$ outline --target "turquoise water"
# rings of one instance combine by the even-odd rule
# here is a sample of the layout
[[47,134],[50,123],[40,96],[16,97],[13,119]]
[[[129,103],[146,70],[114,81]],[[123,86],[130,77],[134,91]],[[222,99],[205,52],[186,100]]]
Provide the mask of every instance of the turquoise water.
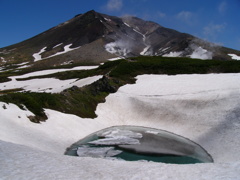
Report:
[[[137,126],[115,126],[93,133],[77,142],[67,149],[65,153],[66,155],[88,157],[88,156],[93,157],[111,158],[120,159],[128,161],[148,161],[168,163],[175,164],[189,164],[200,163],[213,162],[212,157],[208,154],[206,150],[199,145],[192,141],[188,139],[178,135],[165,131],[157,129],[150,128]],[[108,147],[111,148],[111,152],[121,152],[116,155],[112,156],[105,155],[110,151],[106,152],[101,150]],[[78,147],[81,147],[78,152],[77,151]]]
[[125,151],[119,155],[115,156],[118,158],[125,159],[123,160],[130,161],[138,161],[143,160],[156,162],[160,162],[172,164],[190,164],[201,163],[205,163],[197,159],[186,156],[182,156],[166,155],[146,155],[134,153],[129,152]]

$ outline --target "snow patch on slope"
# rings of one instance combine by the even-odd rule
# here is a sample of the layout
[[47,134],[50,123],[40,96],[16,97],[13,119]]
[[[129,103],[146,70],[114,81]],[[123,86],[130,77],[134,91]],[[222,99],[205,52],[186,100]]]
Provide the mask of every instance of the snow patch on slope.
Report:
[[53,49],[57,47],[62,45],[64,43],[62,43],[55,45],[53,48]]
[[104,17],[105,20],[111,22],[111,19],[106,18]]
[[107,60],[112,61],[123,59],[122,57],[114,57],[116,58],[111,58]]
[[240,60],[240,56],[238,56],[235,54],[229,54],[227,55],[231,56],[232,59],[236,60]]
[[67,53],[68,52],[72,51],[81,47],[71,48],[69,47],[73,45],[71,44],[68,45],[64,46],[64,51],[60,52],[57,52],[56,54],[49,56],[43,59],[45,59],[50,58],[56,56]]
[[[42,49],[37,53],[33,54],[34,59],[35,63],[37,61],[46,59],[56,56],[67,53],[68,52],[72,51],[81,47],[71,48],[69,47],[73,45],[71,44],[68,45],[64,46],[64,51],[60,52],[57,52],[56,54],[43,58],[42,58],[41,54],[45,52],[47,47],[45,47]],[[59,44],[54,47],[54,48],[61,45],[62,44]]]
[[148,46],[146,46],[140,54],[141,55],[153,55],[151,54],[153,53],[148,50],[152,47],[150,45]]
[[45,47],[41,49],[38,53],[34,53],[33,55],[34,59],[34,62],[41,60],[42,60],[41,54],[46,51],[46,48],[48,47]]
[[128,24],[124,22],[125,25],[131,28],[132,27]]

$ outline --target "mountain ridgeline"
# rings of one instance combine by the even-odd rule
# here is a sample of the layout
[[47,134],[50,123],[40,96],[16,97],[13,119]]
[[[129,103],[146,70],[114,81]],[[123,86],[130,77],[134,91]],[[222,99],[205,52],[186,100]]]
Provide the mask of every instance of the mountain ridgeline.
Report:
[[116,17],[98,13],[92,10],[84,14],[80,14],[69,20],[42,33],[22,42],[6,47],[0,49],[0,65],[16,64],[25,63],[31,66],[44,67],[56,66],[76,63],[80,63],[85,65],[94,64],[98,64],[112,58],[120,57],[149,56],[185,57],[205,59],[230,60],[233,58],[228,54],[233,54],[238,57],[240,53],[239,51],[215,45],[215,44],[202,40],[191,35],[163,27],[153,22],[143,20],[136,17]]

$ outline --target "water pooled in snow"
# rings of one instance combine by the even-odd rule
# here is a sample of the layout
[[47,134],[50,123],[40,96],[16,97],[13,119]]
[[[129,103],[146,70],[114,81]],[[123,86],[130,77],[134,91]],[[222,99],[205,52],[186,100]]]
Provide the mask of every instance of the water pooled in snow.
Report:
[[[180,75],[172,76],[150,75],[138,76],[138,81],[133,85],[127,85],[123,87],[116,93],[108,96],[105,103],[99,104],[96,111],[98,119],[84,119],[79,117],[50,110],[44,110],[50,119],[40,124],[31,123],[26,116],[31,114],[11,104],[0,103],[0,147],[1,151],[0,160],[0,166],[5,168],[0,168],[0,179],[79,179],[79,177],[86,179],[96,179],[96,175],[101,179],[152,179],[173,180],[186,179],[184,180],[215,179],[221,180],[230,179],[235,180],[239,179],[240,166],[239,146],[239,113],[239,74],[209,74],[205,75]],[[102,159],[86,158],[75,158],[62,155],[66,147],[72,143],[87,135],[103,128],[120,124],[127,124],[161,128],[190,138],[201,144],[213,155],[215,163],[211,163],[190,165],[181,165],[146,162],[111,161]],[[7,109],[2,108],[5,104]],[[50,151],[51,153],[43,151]]]
[[77,151],[77,155],[81,157],[92,157],[99,158],[110,157],[115,156],[121,153],[123,152],[119,150],[114,150],[114,147],[101,147],[103,148],[95,147],[97,148],[85,146],[80,146],[82,147],[78,147]]

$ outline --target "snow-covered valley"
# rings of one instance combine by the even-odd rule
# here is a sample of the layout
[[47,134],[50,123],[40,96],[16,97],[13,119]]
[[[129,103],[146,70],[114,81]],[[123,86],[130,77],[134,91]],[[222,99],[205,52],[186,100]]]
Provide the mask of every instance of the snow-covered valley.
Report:
[[[138,76],[136,84],[122,86],[116,93],[108,95],[105,103],[99,104],[96,111],[98,117],[94,119],[86,119],[48,109],[44,109],[49,119],[47,121],[37,124],[30,122],[27,116],[32,115],[29,111],[20,109],[16,105],[0,102],[0,179],[7,179],[123,179],[225,179],[239,179],[240,165],[239,144],[240,114],[239,104],[240,100],[240,74],[210,74],[200,75],[195,74],[191,75],[177,75],[173,76],[163,75],[144,75]],[[213,157],[215,163],[211,163],[188,165],[180,165],[146,162],[134,162],[107,160],[93,158],[71,157],[62,155],[66,148],[75,142],[96,131],[116,125],[135,125],[156,128],[166,130],[181,135],[194,141],[206,149]]]

